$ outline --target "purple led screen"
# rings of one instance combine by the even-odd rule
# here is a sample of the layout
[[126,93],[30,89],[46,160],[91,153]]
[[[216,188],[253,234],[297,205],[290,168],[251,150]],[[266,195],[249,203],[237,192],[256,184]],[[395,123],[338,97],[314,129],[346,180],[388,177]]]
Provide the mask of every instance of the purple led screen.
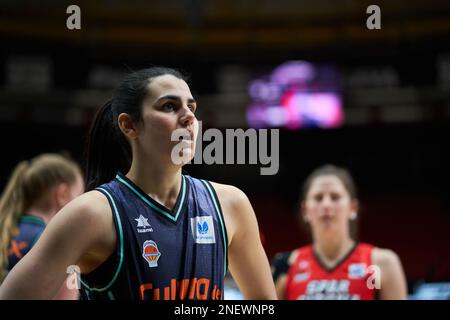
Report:
[[319,66],[303,61],[289,61],[275,68],[271,73],[251,81],[249,85],[249,91],[251,102],[247,110],[247,120],[249,125],[256,128],[267,127],[274,127],[287,128],[293,130],[312,127],[327,128],[334,128],[342,126],[344,117],[340,87],[340,77],[336,68],[328,66]]

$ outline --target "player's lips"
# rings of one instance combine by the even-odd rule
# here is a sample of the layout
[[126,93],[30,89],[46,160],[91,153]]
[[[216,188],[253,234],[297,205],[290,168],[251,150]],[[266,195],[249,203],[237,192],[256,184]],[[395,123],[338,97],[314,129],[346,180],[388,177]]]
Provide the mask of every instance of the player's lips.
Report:
[[194,132],[188,129],[185,129],[183,130],[185,134],[179,137],[179,141],[181,141],[192,142],[194,139]]
[[179,141],[192,142],[193,141],[192,136],[189,138],[181,137],[180,136]]
[[333,221],[333,217],[329,215],[325,215],[321,217],[320,220],[325,223],[329,223]]
[[194,135],[193,131],[190,131],[189,129],[189,133],[190,139],[187,140],[192,141],[194,140]]

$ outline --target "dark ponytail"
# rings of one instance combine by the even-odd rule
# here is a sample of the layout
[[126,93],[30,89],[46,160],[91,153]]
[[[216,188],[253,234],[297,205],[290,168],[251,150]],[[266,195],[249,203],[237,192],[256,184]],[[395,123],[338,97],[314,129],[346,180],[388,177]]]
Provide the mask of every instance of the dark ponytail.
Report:
[[122,135],[118,133],[115,127],[112,109],[112,99],[107,102],[98,110],[90,129],[87,145],[86,182],[86,190],[89,191],[94,189],[98,186],[113,179],[118,171],[125,172],[129,170],[131,163],[131,152],[129,144]]
[[87,143],[86,158],[86,190],[89,191],[113,179],[118,172],[127,173],[131,166],[132,158],[131,147],[123,134],[120,130],[117,123],[118,114],[125,113],[129,114],[132,120],[136,123],[142,120],[142,103],[148,92],[148,85],[155,77],[166,75],[171,75],[186,81],[185,76],[178,71],[170,68],[160,67],[153,67],[134,72],[127,76],[116,91],[113,98],[103,105],[96,115],[90,129]]

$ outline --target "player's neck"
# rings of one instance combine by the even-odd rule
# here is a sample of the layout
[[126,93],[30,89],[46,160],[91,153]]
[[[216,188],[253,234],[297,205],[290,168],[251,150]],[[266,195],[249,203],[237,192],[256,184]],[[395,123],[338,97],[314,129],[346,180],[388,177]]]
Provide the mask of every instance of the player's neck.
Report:
[[27,215],[33,216],[39,218],[45,222],[45,224],[48,224],[51,219],[54,215],[55,214],[48,214],[50,213],[46,210],[43,210],[43,209],[36,206],[31,206],[26,212]]
[[136,162],[133,162],[129,172],[125,175],[152,198],[168,208],[173,208],[181,188],[181,168],[165,167],[159,167],[155,165],[150,165],[146,162],[145,165],[140,165]]
[[338,237],[334,237],[329,239],[327,238],[322,238],[315,241],[314,246],[315,251],[323,261],[327,263],[332,264],[344,257],[354,245],[354,241],[348,236]]

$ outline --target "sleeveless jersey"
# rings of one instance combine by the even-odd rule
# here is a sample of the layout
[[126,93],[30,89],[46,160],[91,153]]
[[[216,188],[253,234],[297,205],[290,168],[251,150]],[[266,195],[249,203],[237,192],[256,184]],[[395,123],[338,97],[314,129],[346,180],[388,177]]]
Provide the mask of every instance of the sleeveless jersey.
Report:
[[182,185],[174,209],[170,210],[153,199],[123,174],[118,173],[115,179],[108,183],[102,185],[96,189],[106,196],[112,209],[117,241],[117,250],[103,264],[88,274],[81,276],[81,294],[84,299],[139,299],[143,300],[214,299],[223,299],[224,278],[227,268],[227,235],[221,207],[214,189],[208,181],[196,179],[182,174]]
[[306,246],[299,249],[297,257],[290,267],[287,275],[286,296],[288,300],[371,300],[376,298],[376,290],[369,278],[373,273],[368,267],[372,265],[372,261],[371,257],[373,246],[365,243],[360,243],[355,245],[345,257],[334,267],[330,269],[323,264],[311,245]]
[[11,270],[18,262],[32,247],[38,239],[44,230],[46,226],[45,222],[41,219],[37,217],[29,215],[24,215],[19,218],[18,227],[18,231],[17,235],[12,238],[10,244],[8,248],[8,264],[7,269]]

